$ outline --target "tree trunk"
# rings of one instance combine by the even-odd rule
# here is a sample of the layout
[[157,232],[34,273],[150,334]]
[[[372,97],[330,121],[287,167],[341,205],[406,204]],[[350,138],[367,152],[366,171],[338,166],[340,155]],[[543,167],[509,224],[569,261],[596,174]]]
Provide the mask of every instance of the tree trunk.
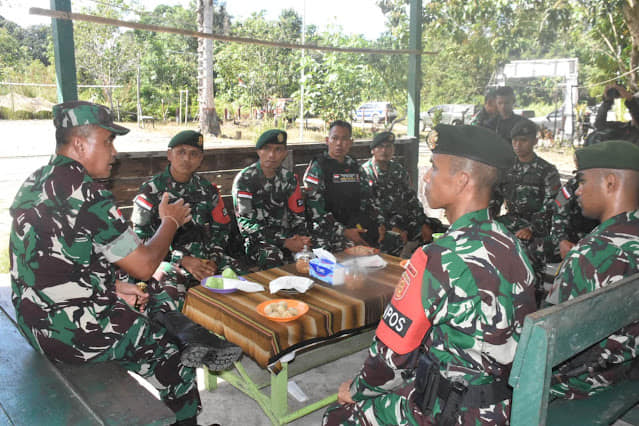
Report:
[[[623,11],[624,19],[631,35],[632,43],[632,48],[630,54],[630,69],[633,70],[639,66],[639,2],[636,0],[627,0],[623,7]],[[630,88],[635,92],[639,90],[639,83],[637,77],[639,73],[637,71],[633,71],[629,76]]]
[[[200,121],[200,128],[203,133],[219,136],[221,132],[219,119],[216,112],[214,98],[213,61],[213,40],[200,38],[198,40],[198,93]],[[213,25],[213,0],[198,0],[198,30],[205,33],[212,33]]]

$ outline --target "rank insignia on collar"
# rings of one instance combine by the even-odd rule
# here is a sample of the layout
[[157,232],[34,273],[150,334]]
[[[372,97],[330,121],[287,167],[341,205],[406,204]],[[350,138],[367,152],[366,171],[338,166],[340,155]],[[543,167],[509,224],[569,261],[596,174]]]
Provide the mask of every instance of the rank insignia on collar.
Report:
[[436,130],[432,130],[429,134],[427,139],[427,143],[431,151],[436,148],[438,140],[438,133]]
[[278,133],[277,138],[277,140],[281,143],[285,142],[284,141],[284,134],[282,133]]

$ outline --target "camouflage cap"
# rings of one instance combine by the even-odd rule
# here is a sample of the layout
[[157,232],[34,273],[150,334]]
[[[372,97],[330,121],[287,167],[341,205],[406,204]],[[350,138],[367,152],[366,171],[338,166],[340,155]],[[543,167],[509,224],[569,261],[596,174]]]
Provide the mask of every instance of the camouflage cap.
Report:
[[610,140],[579,149],[575,153],[577,169],[582,170],[597,168],[610,169],[623,169],[639,171],[639,146],[627,141],[617,140]]
[[510,134],[511,138],[513,139],[517,137],[527,137],[531,136],[536,138],[537,133],[538,129],[535,123],[528,119],[522,119],[517,122],[513,127]]
[[269,144],[277,144],[286,145],[287,139],[287,134],[285,131],[278,129],[270,129],[261,134],[256,143],[256,149],[261,149],[264,145]]
[[434,154],[445,154],[468,158],[501,169],[508,169],[513,165],[515,156],[511,145],[493,131],[480,126],[462,125],[453,126],[453,125],[438,124],[430,133],[427,140],[429,146]]
[[370,145],[370,148],[373,149],[382,144],[386,142],[394,143],[396,138],[394,134],[395,133],[384,131],[386,132],[381,132],[375,135]]
[[117,135],[123,135],[128,133],[129,129],[113,123],[113,115],[110,109],[102,105],[84,101],[69,101],[64,103],[58,104],[53,106],[54,127],[59,128],[70,128],[93,124],[101,127]]
[[203,135],[199,132],[191,130],[186,130],[180,132],[173,137],[170,141],[168,145],[169,149],[179,145],[187,145],[192,146],[198,148],[203,151]]

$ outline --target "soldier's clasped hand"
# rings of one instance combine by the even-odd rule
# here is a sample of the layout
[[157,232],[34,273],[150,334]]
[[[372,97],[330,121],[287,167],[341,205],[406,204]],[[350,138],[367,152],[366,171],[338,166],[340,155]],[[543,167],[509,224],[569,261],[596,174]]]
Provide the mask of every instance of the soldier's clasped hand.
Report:
[[169,194],[165,192],[162,197],[161,201],[158,208],[160,219],[169,218],[174,221],[178,228],[191,220],[191,209],[189,203],[185,203],[183,199],[181,198],[172,203],[169,204]]

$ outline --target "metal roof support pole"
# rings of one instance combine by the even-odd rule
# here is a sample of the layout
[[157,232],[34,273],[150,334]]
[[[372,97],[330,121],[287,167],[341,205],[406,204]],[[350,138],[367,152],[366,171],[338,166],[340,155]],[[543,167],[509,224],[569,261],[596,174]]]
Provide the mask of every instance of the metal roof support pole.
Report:
[[[57,96],[59,102],[66,102],[78,99],[75,54],[73,32],[73,21],[53,18],[52,21],[52,29],[56,71],[57,87]],[[71,7],[70,0],[50,0],[51,9],[63,12],[71,12]]]
[[[419,117],[420,109],[421,71],[421,54],[409,54],[408,79],[408,94],[407,117],[407,135],[414,138],[419,142],[419,129],[420,121]],[[422,0],[410,0],[410,20],[409,49],[421,52],[422,48]],[[418,153],[416,153],[415,160],[415,167],[408,171],[411,176],[413,185],[417,190],[418,180],[417,161]]]

